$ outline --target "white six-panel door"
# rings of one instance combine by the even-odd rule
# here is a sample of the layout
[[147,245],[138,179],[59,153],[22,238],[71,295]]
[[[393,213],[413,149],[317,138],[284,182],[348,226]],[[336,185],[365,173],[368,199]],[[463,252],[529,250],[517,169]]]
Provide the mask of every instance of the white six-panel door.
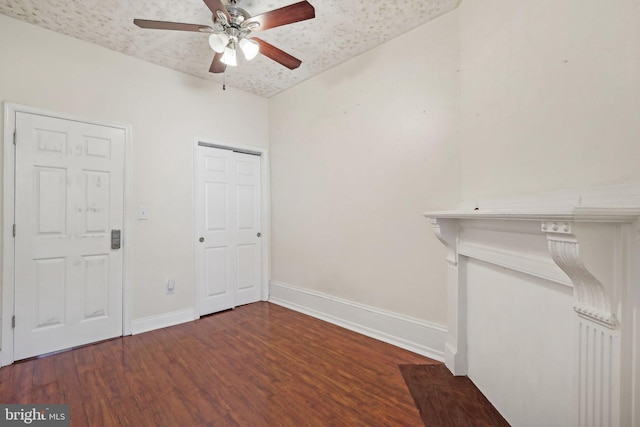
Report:
[[14,359],[17,360],[122,335],[123,258],[121,249],[111,249],[111,231],[123,229],[124,205],[124,130],[115,128],[21,112],[16,112],[17,143],[16,148],[15,204],[15,306]]
[[230,150],[198,145],[196,158],[197,164],[196,224],[198,237],[197,248],[197,276],[198,314],[203,315],[258,301],[261,296],[261,255],[260,232],[261,223],[260,202],[260,156],[235,152]]

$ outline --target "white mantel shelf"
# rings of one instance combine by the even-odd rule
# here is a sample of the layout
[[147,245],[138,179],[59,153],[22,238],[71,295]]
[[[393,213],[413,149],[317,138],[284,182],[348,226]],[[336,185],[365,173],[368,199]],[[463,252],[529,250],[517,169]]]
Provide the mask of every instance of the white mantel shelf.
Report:
[[490,210],[459,210],[427,212],[423,215],[432,219],[460,219],[483,220],[502,220],[525,221],[554,221],[587,222],[628,223],[633,222],[640,217],[640,208],[632,208],[576,207],[570,210],[528,211]]
[[[467,375],[470,363],[467,342],[471,339],[468,312],[470,304],[477,311],[486,301],[467,300],[471,286],[486,287],[492,283],[471,283],[479,277],[466,274],[470,262],[502,267],[492,270],[498,281],[508,286],[513,276],[498,276],[501,271],[515,271],[550,284],[573,294],[574,326],[563,325],[559,329],[573,331],[573,350],[566,353],[573,361],[563,361],[574,379],[573,395],[570,419],[573,426],[609,426],[616,427],[640,425],[640,292],[640,185],[625,185],[626,192],[618,204],[612,195],[621,192],[600,190],[588,192],[591,206],[579,205],[583,200],[578,196],[563,199],[553,195],[534,200],[562,200],[562,203],[544,203],[526,204],[521,201],[493,201],[475,210],[468,205],[461,210],[429,212],[424,215],[430,219],[436,236],[447,247],[448,285],[448,334],[445,350],[445,363],[455,375]],[[507,420],[516,425],[534,425],[525,410],[519,412],[513,409],[519,402],[511,402],[507,392],[500,402],[491,402],[500,410],[511,411]],[[553,335],[553,321],[545,320],[543,308],[538,315],[525,321],[525,325],[538,324]],[[487,317],[494,316],[496,307],[489,303]],[[563,408],[552,408],[554,403],[550,398],[549,411],[568,411]],[[518,336],[519,330],[514,330],[508,336]],[[531,399],[541,399],[539,390]],[[522,360],[522,366],[534,365]],[[514,374],[531,375],[531,371]],[[600,200],[593,195],[605,195]]]

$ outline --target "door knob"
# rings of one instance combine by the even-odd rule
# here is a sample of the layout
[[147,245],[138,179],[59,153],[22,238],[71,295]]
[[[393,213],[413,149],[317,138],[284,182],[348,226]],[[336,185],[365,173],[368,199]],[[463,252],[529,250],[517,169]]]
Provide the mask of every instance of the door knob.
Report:
[[199,240],[199,242],[202,242],[200,243],[204,242],[205,238],[204,240],[204,237],[200,237]]
[[257,237],[261,237],[261,233],[259,231],[257,234]]

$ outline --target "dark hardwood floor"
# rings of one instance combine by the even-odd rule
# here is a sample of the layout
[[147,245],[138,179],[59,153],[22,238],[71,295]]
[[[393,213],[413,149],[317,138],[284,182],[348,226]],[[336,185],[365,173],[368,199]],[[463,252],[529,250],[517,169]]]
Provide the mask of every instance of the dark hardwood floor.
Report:
[[456,377],[442,364],[431,365],[400,365],[400,369],[423,419],[425,426],[434,427],[455,427],[459,426],[472,427],[510,427],[507,422],[473,383],[469,378],[460,376]]
[[72,426],[353,426],[423,426],[421,416],[400,370],[400,365],[428,365],[438,363],[432,360],[273,304],[257,303],[202,318],[197,321],[133,336],[116,339],[56,354],[25,361],[0,369],[0,403],[66,403],[70,405]]

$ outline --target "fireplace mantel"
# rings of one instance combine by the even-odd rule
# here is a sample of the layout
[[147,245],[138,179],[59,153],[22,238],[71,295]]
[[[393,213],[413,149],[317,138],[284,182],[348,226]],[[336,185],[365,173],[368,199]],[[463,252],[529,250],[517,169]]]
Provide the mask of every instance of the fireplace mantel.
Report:
[[[598,190],[587,194],[601,194],[607,197],[560,197],[556,194],[535,199],[537,203],[525,203],[533,199],[476,204],[477,210],[472,203],[459,210],[427,213],[436,236],[447,247],[448,283],[448,334],[445,350],[445,364],[456,375],[467,375],[470,362],[468,349],[469,333],[486,333],[474,329],[468,316],[468,306],[473,305],[475,316],[486,302],[468,299],[469,289],[490,284],[473,282],[482,280],[467,274],[468,263],[491,266],[495,280],[508,286],[513,277],[507,274],[522,274],[544,287],[548,283],[573,298],[574,326],[557,325],[571,331],[573,350],[568,352],[571,362],[562,359],[574,380],[571,414],[566,417],[576,426],[617,426],[640,425],[640,345],[637,338],[640,334],[640,226],[640,187],[626,185],[627,192]],[[492,402],[515,425],[531,425],[526,409],[516,410],[517,402],[511,402],[508,393]],[[537,324],[551,337],[554,332],[554,319],[545,319],[546,313],[541,309],[539,313],[521,321],[526,325]],[[500,330],[521,340],[528,338],[519,336],[518,323],[514,321],[513,332],[503,325]],[[514,375],[532,375],[515,367]],[[491,304],[486,316],[492,316],[496,307]],[[612,194],[626,194],[616,200]],[[584,199],[593,205],[585,207]],[[552,408],[560,412],[564,408]]]

